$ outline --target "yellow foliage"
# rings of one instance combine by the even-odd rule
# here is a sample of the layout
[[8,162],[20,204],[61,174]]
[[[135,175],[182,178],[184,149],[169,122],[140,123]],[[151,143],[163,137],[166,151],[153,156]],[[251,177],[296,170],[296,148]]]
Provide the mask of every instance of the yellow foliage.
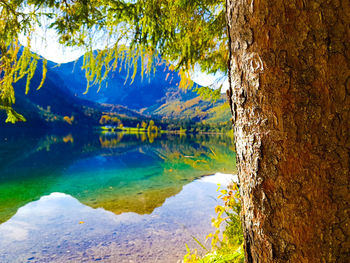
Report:
[[66,135],[68,136],[63,137],[63,142],[66,143],[70,142],[73,143],[74,142],[74,138],[73,137],[71,134]]
[[67,122],[68,124],[72,125],[72,124],[74,120],[74,116],[68,117],[69,116],[64,116],[63,120]]

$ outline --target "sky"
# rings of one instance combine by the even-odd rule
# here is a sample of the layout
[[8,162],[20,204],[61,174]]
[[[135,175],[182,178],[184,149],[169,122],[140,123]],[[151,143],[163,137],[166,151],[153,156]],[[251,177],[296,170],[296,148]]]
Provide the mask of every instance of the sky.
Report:
[[[47,59],[56,63],[65,63],[73,61],[77,59],[84,54],[84,49],[79,48],[67,47],[64,46],[59,43],[57,35],[53,29],[47,29],[44,31],[39,28],[36,31],[31,43],[31,50],[36,53]],[[199,69],[199,67],[195,67],[195,71],[191,74],[193,81],[202,86],[211,86],[215,87],[223,85],[222,92],[225,92],[228,87],[228,82],[227,77],[224,77],[223,74],[215,74],[217,75],[202,73]],[[23,36],[19,38],[22,45],[26,45],[26,38]],[[105,43],[101,41],[101,45],[95,47],[96,49],[105,47]]]

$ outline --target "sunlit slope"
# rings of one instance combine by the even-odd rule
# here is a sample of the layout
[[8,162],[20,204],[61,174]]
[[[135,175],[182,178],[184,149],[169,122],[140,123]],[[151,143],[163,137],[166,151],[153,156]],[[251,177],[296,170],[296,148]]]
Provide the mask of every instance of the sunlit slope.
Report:
[[[185,120],[195,122],[205,121],[210,123],[225,122],[230,121],[229,107],[225,103],[226,99],[223,95],[217,102],[213,103],[201,99],[198,94],[194,92],[196,85],[192,88],[184,90],[179,88],[180,76],[172,67],[163,60],[156,64],[156,70],[150,74],[141,74],[140,62],[134,77],[125,66],[110,72],[106,80],[102,82],[101,87],[97,84],[90,86],[88,93],[85,72],[82,68],[83,58],[81,57],[77,61],[63,64],[58,64],[48,61],[46,77],[43,87],[39,90],[36,88],[40,85],[42,78],[42,61],[38,62],[38,67],[31,82],[28,94],[26,94],[26,80],[21,80],[15,84],[16,97],[15,110],[22,114],[27,119],[27,123],[17,123],[15,127],[50,127],[97,126],[102,115],[106,113],[112,113],[120,119],[125,126],[136,126],[141,120],[158,119],[167,119],[173,121],[180,121]],[[4,121],[6,116],[4,112],[0,112],[0,120]]]
[[[202,121],[209,123],[215,123],[226,122],[230,120],[230,109],[225,97],[223,95],[218,101],[214,102],[203,100],[199,97],[194,98],[186,101],[183,101],[179,99],[171,100],[163,104],[158,108],[152,110],[152,114],[160,116],[161,118],[172,119],[190,119],[197,122]],[[150,113],[147,109],[144,113]]]
[[92,85],[86,93],[87,83],[85,77],[85,73],[82,68],[83,58],[79,58],[76,62],[72,62],[59,65],[52,68],[57,74],[61,76],[65,84],[77,97],[95,102],[115,104],[122,105],[130,109],[135,110],[143,114],[158,118],[177,120],[191,120],[197,122],[205,120],[212,123],[219,122],[224,122],[230,119],[230,113],[228,105],[224,105],[227,97],[223,96],[214,103],[202,99],[195,91],[196,84],[193,88],[187,89],[183,89],[179,88],[180,76],[163,59],[158,63],[154,72],[148,75],[142,76],[140,62],[138,64],[138,68],[134,78],[127,68],[123,67],[109,73],[107,79],[100,85]]
[[[30,89],[26,95],[26,80],[21,80],[14,85],[16,93],[16,102],[14,105],[14,109],[25,117],[27,122],[18,123],[15,125],[6,124],[6,127],[27,127],[31,128],[85,126],[97,126],[101,117],[105,112],[112,113],[122,119],[124,124],[136,125],[136,123],[147,118],[136,111],[120,105],[104,105],[75,96],[64,80],[65,77],[70,78],[72,76],[66,76],[55,71],[57,64],[49,61],[44,85],[38,91],[37,89],[42,79],[42,62],[40,61],[37,69],[30,83]],[[0,121],[4,122],[6,117],[4,112],[0,112]]]

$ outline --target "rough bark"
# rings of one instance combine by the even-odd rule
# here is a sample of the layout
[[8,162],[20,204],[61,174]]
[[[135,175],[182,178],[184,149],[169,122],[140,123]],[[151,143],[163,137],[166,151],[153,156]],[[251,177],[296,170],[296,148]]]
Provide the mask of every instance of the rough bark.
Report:
[[230,89],[228,93],[232,108],[242,201],[242,218],[244,229],[246,258],[246,262],[350,262],[350,196],[349,192],[350,134],[350,1],[346,0],[254,0],[227,0],[227,13],[231,55],[229,67]]

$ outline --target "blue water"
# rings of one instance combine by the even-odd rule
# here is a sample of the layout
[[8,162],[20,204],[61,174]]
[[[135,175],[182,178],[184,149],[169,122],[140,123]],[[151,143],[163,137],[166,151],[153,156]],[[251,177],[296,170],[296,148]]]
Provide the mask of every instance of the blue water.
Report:
[[217,172],[235,173],[233,144],[230,138],[223,136],[192,136],[164,135],[150,140],[139,135],[115,134],[104,135],[60,132],[60,134],[19,134],[3,133],[0,138],[1,153],[0,168],[0,262],[176,262],[181,259],[186,252],[185,243],[194,248],[199,248],[192,236],[204,241],[205,235],[212,231],[211,218],[215,216],[214,209],[217,203],[216,182],[220,175],[211,180],[202,180],[203,176],[211,175]]

